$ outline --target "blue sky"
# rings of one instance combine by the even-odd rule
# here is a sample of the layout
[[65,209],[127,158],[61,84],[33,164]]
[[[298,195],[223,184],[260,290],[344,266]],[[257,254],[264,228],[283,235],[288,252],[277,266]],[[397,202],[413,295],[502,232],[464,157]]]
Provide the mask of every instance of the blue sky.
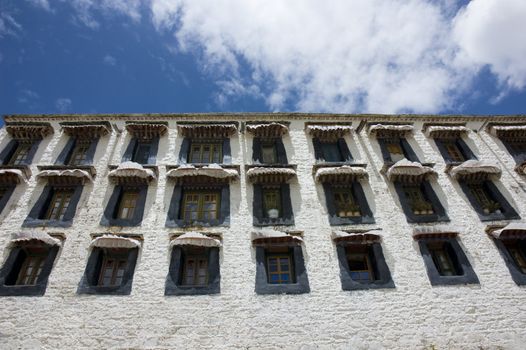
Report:
[[240,111],[290,111],[356,113],[408,113],[520,114],[526,112],[526,0],[436,1],[333,1],[330,6],[320,1],[255,1],[81,0],[2,0],[0,4],[0,114],[40,113],[136,113]]

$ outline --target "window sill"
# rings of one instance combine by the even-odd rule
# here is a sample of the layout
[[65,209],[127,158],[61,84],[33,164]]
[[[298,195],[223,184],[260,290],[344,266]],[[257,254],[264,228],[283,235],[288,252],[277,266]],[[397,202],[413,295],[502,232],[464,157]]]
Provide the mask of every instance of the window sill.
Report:
[[0,296],[42,296],[45,294],[47,283],[46,284],[28,285],[8,285],[10,286],[4,285],[0,286]]
[[23,223],[21,227],[55,227],[64,228],[71,227],[73,222],[72,220],[64,221],[54,220],[36,219],[26,218]]
[[78,169],[83,170],[88,172],[93,179],[96,175],[96,168],[92,165],[38,165],[37,167],[39,171],[50,170],[69,170]]
[[32,173],[29,165],[11,165],[7,164],[9,165],[0,165],[0,169],[14,169],[22,171],[22,172],[25,176],[27,180],[28,179],[32,176]]
[[321,168],[334,167],[348,166],[353,167],[359,167],[366,168],[368,164],[364,163],[350,162],[331,162],[319,161],[317,160],[315,164],[313,166],[313,174],[315,174],[317,170]]

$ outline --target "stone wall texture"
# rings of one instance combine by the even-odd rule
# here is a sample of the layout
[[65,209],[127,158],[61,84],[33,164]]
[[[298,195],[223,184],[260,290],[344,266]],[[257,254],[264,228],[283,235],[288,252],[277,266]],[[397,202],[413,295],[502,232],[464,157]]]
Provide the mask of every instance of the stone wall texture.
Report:
[[[486,132],[484,125],[491,117],[386,116],[283,114],[81,116],[7,116],[6,121],[49,121],[56,132],[43,140],[30,168],[33,174],[27,183],[18,185],[0,217],[0,252],[6,260],[12,235],[25,230],[21,225],[47,182],[36,179],[37,165],[53,164],[68,139],[58,124],[63,121],[106,120],[114,125],[111,133],[100,140],[94,159],[97,174],[92,184],[86,184],[71,228],[37,228],[49,233],[64,233],[65,239],[50,276],[45,296],[39,297],[1,297],[0,349],[146,348],[158,349],[219,348],[276,349],[280,348],[411,349],[523,349],[526,342],[526,289],[515,284],[493,241],[485,232],[487,224],[504,224],[508,222],[481,222],[457,183],[444,172],[446,166],[434,142],[420,131],[424,122],[464,121],[470,130],[464,138],[478,158],[496,163],[502,170],[500,189],[522,218],[526,218],[526,179],[514,171],[515,163],[500,141]],[[345,137],[356,162],[367,164],[368,179],[364,183],[364,190],[377,223],[370,225],[348,225],[337,229],[378,229],[382,237],[382,246],[396,289],[342,291],[336,248],[331,238],[331,231],[322,186],[314,181],[312,169],[315,162],[311,138],[305,131],[305,122],[347,122],[357,129],[362,121],[413,122],[415,131],[409,140],[420,160],[432,163],[439,176],[433,185],[451,220],[445,224],[460,228],[459,240],[480,281],[480,285],[431,286],[417,243],[412,237],[414,227],[420,225],[407,223],[393,185],[380,172],[383,162],[377,141],[363,130]],[[190,296],[163,296],[170,259],[169,238],[182,230],[165,228],[165,223],[174,185],[166,176],[166,165],[176,164],[182,140],[176,126],[178,121],[215,121],[240,121],[238,132],[231,139],[232,163],[241,165],[240,179],[230,186],[230,226],[202,229],[222,234],[222,246],[220,252],[221,294]],[[251,243],[252,223],[252,185],[246,181],[244,165],[252,162],[252,136],[244,131],[243,122],[282,120],[290,122],[289,133],[283,137],[289,163],[297,166],[297,177],[290,186],[295,225],[289,229],[302,231],[304,256],[311,292],[299,295],[258,295],[254,292],[256,267],[255,250]],[[163,120],[169,122],[169,132],[161,138],[157,159],[159,178],[150,184],[142,226],[134,227],[103,227],[98,224],[113,188],[108,179],[109,165],[118,165],[129,140],[124,124],[130,120]],[[139,254],[130,296],[77,295],[76,291],[87,262],[92,234],[105,232],[139,234],[144,238]],[[7,144],[9,138],[4,127],[0,132],[0,150]],[[526,121],[526,117],[501,117],[505,121]]]

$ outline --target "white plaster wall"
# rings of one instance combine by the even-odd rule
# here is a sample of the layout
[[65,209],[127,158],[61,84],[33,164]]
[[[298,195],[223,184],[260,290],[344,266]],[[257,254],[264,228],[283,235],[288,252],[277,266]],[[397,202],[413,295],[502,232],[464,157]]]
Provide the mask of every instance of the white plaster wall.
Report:
[[[368,180],[364,182],[364,188],[377,224],[358,226],[381,229],[384,253],[397,289],[345,292],[341,290],[338,263],[327,216],[323,191],[312,178],[313,152],[311,139],[304,131],[306,121],[320,121],[308,117],[291,119],[290,130],[284,141],[289,162],[297,165],[297,180],[292,181],[291,190],[296,225],[292,228],[304,232],[304,252],[311,290],[310,294],[261,296],[254,294],[255,256],[250,239],[252,228],[252,186],[246,182],[242,165],[240,181],[231,185],[231,227],[209,229],[223,234],[221,257],[221,294],[208,296],[164,296],[164,285],[169,263],[169,235],[177,230],[164,228],[173,186],[166,178],[165,164],[176,164],[181,142],[173,120],[169,120],[170,130],[159,143],[159,179],[150,187],[143,225],[134,228],[100,227],[99,222],[112,187],[107,178],[108,164],[118,164],[127,145],[125,131],[120,135],[114,132],[101,140],[95,158],[97,175],[93,184],[85,188],[73,227],[64,229],[42,228],[47,232],[64,232],[66,239],[50,276],[46,294],[42,297],[1,297],[0,347],[8,349],[67,348],[337,348],[408,349],[416,348],[521,349],[526,339],[526,294],[524,289],[515,285],[497,249],[484,232],[486,224],[481,222],[456,183],[444,173],[445,165],[433,142],[420,133],[422,122],[416,122],[412,145],[418,145],[417,154],[427,162],[434,162],[439,176],[434,185],[451,219],[450,225],[462,227],[459,239],[480,280],[480,285],[431,287],[419,251],[411,235],[415,225],[407,223],[392,185],[379,173],[382,163],[377,141],[363,132],[346,138],[354,157],[367,164]],[[142,234],[144,239],[135,273],[131,296],[99,296],[77,295],[76,290],[86,264],[91,233],[109,232]],[[1,220],[0,248],[5,259],[11,235],[22,230],[21,225],[44,184],[34,179],[38,164],[51,164],[65,143],[54,120],[55,133],[44,140],[31,167],[33,175],[27,185],[17,189]],[[468,145],[476,145],[478,158],[498,162],[505,169],[501,182],[508,198],[522,217],[526,217],[525,180],[513,172],[514,162],[497,140],[481,131],[468,133]],[[249,135],[239,134],[231,139],[233,164],[251,164],[252,141]],[[118,127],[124,131],[124,121],[118,121]]]

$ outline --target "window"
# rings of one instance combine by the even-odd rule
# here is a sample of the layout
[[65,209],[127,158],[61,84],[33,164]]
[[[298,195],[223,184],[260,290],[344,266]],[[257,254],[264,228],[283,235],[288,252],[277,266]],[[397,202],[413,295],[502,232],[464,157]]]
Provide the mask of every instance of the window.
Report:
[[53,220],[57,220],[62,221],[71,201],[72,196],[73,198],[74,190],[72,189],[60,189],[54,191],[46,214],[44,219]]
[[167,216],[166,227],[185,227],[197,225],[202,226],[211,226],[228,225],[230,220],[230,195],[229,186],[225,184],[212,185],[208,184],[204,185],[193,185],[175,186]]
[[267,271],[268,283],[273,284],[286,284],[295,283],[295,276],[293,270],[292,262],[292,258],[287,247],[282,249],[275,249],[267,254],[266,261],[266,267]]
[[340,267],[340,275],[343,290],[372,289],[377,288],[394,288],[394,283],[391,277],[390,271],[385,261],[381,245],[379,242],[370,243],[352,242],[341,241],[337,243],[337,250]]
[[488,180],[484,181],[458,181],[464,193],[479,216],[479,218],[483,221],[520,218],[518,214],[501,193],[494,183],[491,181]]
[[434,213],[433,207],[431,202],[427,199],[420,185],[404,185],[403,190],[412,212],[415,215],[429,215]]
[[16,185],[3,185],[5,186],[0,186],[0,212],[2,212],[8,202],[10,197],[14,190]]
[[253,164],[260,164],[275,165],[279,164],[283,165],[288,164],[286,153],[283,142],[281,138],[267,138],[255,137],[253,141]]
[[106,207],[102,218],[100,224],[104,226],[139,226],[143,217],[148,189],[147,184],[141,184],[139,185],[119,185],[115,187]]
[[313,140],[315,155],[317,160],[324,162],[352,162],[353,159],[346,142],[342,137],[336,140],[329,140],[314,138]]
[[261,147],[262,158],[262,162],[266,164],[273,164],[278,163],[277,149],[275,143],[271,141],[265,141],[267,142],[262,142]]
[[435,142],[446,163],[461,163],[467,160],[473,159],[477,159],[468,146],[461,138],[445,138],[441,139],[435,139]]
[[43,243],[34,243],[30,241],[26,243],[14,246],[9,255],[0,273],[0,295],[43,295],[46,289],[48,277],[50,273],[56,256],[58,251],[58,246],[50,246]]
[[141,164],[147,164],[150,153],[151,143],[149,142],[144,142],[138,141],[135,149],[133,154],[132,161]]
[[253,220],[253,224],[256,226],[279,225],[294,225],[294,220],[290,195],[290,188],[288,184],[254,184]]
[[129,220],[133,218],[138,202],[140,193],[139,189],[127,189],[122,192],[121,197],[119,201],[119,205],[117,214],[116,218],[120,219]]
[[513,260],[517,268],[524,274],[526,274],[526,241],[517,239],[515,240],[504,240],[504,244],[509,253]]
[[83,294],[129,295],[131,291],[135,267],[138,254],[138,248],[118,248],[94,247],[91,252],[83,277],[76,293]]
[[155,164],[156,160],[157,152],[159,141],[159,136],[154,136],[152,137],[132,137],[128,146],[122,158],[122,162],[130,161],[145,165],[151,164]]
[[397,193],[403,210],[409,223],[424,222],[450,221],[445,211],[445,210],[434,191],[431,185],[427,180],[420,183],[408,183],[395,181],[394,183],[395,189]]
[[458,242],[456,238],[441,238],[431,235],[418,238],[419,247],[424,260],[428,276],[432,285],[474,284],[478,284],[479,281],[470,263]]
[[127,263],[128,255],[126,250],[112,249],[106,251],[104,255],[98,281],[98,286],[102,286],[111,287],[120,286],[122,282]]
[[201,141],[197,142],[196,141],[192,141],[188,158],[190,161],[190,163],[204,163],[202,164],[218,163],[218,164],[222,163],[223,158],[222,147],[222,142],[205,141]]
[[395,163],[405,158],[411,161],[417,162],[419,161],[408,142],[405,138],[397,137],[393,137],[389,138],[378,138],[379,144],[381,149],[384,162],[389,163]]
[[273,245],[256,246],[256,259],[257,263],[256,276],[256,284],[255,291],[259,294],[278,294],[282,293],[293,294],[308,293],[310,290],[308,278],[304,263],[302,249],[300,245],[287,246],[285,245],[271,246]]
[[448,242],[443,242],[439,241],[437,242],[433,242],[428,244],[428,249],[438,273],[442,276],[449,276],[462,275],[462,270],[456,261],[456,257],[453,252]]
[[183,246],[174,246],[172,253],[168,277],[166,281],[165,291],[165,295],[192,295],[215,294],[220,293],[220,278],[219,251],[219,247]]
[[24,227],[50,226],[53,227],[67,227],[71,226],[76,212],[76,209],[82,193],[83,187],[82,185],[63,186],[59,185],[47,185],[43,190],[40,196],[26,218],[23,224]]
[[336,213],[338,217],[342,218],[357,217],[361,216],[361,212],[359,204],[356,201],[352,192],[352,188],[337,188],[333,190],[335,206],[336,206]]
[[523,235],[517,238],[493,239],[499,251],[505,262],[513,280],[518,285],[526,285],[526,239]]
[[210,222],[217,219],[219,215],[220,201],[220,192],[204,191],[190,191],[184,193],[181,218],[187,223],[204,222]]
[[73,149],[69,160],[68,165],[83,165],[87,163],[88,157],[88,152],[90,148],[91,144],[91,140],[78,139],[75,141],[75,145]]
[[28,142],[19,141],[17,146],[13,154],[8,162],[9,165],[22,165],[27,164],[29,163],[28,156],[29,156],[32,145],[32,143]]
[[37,150],[40,140],[30,139],[11,139],[4,149],[0,153],[0,164],[6,165],[17,166],[27,165],[31,164],[31,162]]

